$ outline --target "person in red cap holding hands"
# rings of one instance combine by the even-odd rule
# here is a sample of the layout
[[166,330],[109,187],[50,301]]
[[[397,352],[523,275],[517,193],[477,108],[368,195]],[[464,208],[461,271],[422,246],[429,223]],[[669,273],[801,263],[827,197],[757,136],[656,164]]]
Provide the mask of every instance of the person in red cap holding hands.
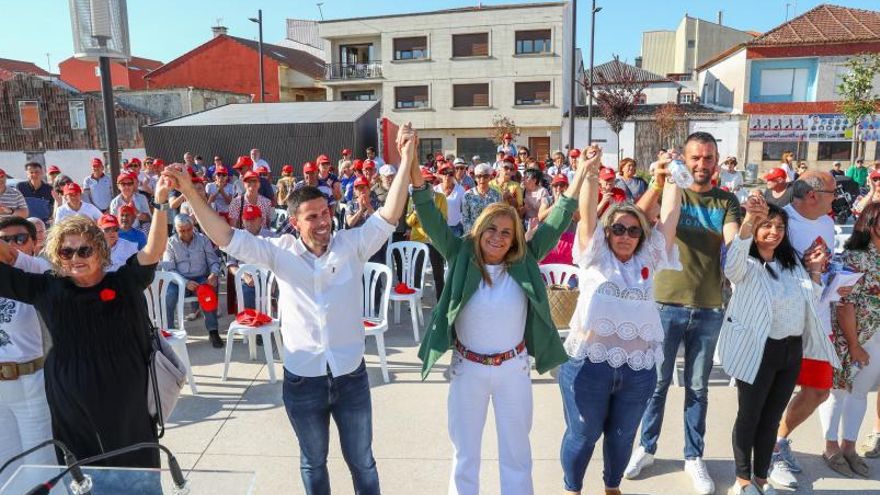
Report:
[[505,132],[502,136],[501,144],[498,145],[496,150],[499,154],[503,152],[505,156],[509,156],[516,159],[517,153],[517,146],[513,142],[513,135],[509,132]]
[[92,204],[97,207],[100,211],[105,212],[110,208],[110,203],[113,197],[112,179],[105,174],[103,162],[98,158],[93,158],[91,165],[92,170],[91,174],[83,179],[82,188],[85,201]]
[[400,128],[397,141],[404,164],[396,177],[385,204],[359,228],[333,232],[331,211],[325,193],[314,187],[303,187],[292,193],[288,207],[290,224],[300,233],[299,238],[287,235],[274,239],[263,239],[243,230],[233,229],[199,197],[187,174],[177,169],[169,169],[165,173],[175,180],[178,188],[190,201],[204,231],[223,250],[243,262],[267,267],[276,275],[279,288],[279,305],[285,309],[282,321],[284,374],[283,400],[301,450],[300,470],[306,493],[330,493],[328,465],[329,417],[333,417],[340,432],[342,453],[351,473],[355,493],[367,495],[380,494],[379,479],[372,451],[372,409],[369,383],[363,358],[364,330],[361,307],[352,301],[363,301],[362,275],[366,261],[390,238],[405,207],[410,166],[418,145],[409,123]]
[[110,202],[110,212],[117,212],[121,206],[126,204],[134,206],[138,213],[137,219],[135,223],[135,228],[139,228],[141,224],[148,225],[150,218],[150,212],[151,210],[149,202],[144,195],[138,194],[137,189],[137,176],[129,173],[119,174],[117,181],[121,192]]
[[285,207],[287,203],[290,194],[293,190],[296,183],[295,179],[293,175],[294,170],[292,165],[286,164],[282,166],[281,176],[276,184],[276,204],[280,207]]
[[82,215],[96,221],[101,217],[102,213],[93,204],[82,201],[82,190],[80,186],[74,182],[70,182],[62,188],[63,200],[63,204],[56,208],[54,218],[56,224],[67,217],[75,215]]
[[787,175],[785,170],[781,168],[774,168],[762,177],[766,183],[767,187],[762,193],[765,200],[768,204],[772,204],[783,208],[792,202],[792,193],[791,182],[787,182]]
[[354,181],[354,199],[349,205],[346,217],[346,222],[347,228],[352,229],[363,225],[370,216],[378,210],[380,205],[378,197],[372,192],[370,183],[365,177],[361,177]]
[[139,249],[136,243],[121,239],[119,235],[120,224],[116,216],[109,214],[104,214],[98,219],[97,224],[102,231],[105,239],[110,249],[110,264],[106,269],[107,272],[113,272],[124,266],[129,258],[137,253]]

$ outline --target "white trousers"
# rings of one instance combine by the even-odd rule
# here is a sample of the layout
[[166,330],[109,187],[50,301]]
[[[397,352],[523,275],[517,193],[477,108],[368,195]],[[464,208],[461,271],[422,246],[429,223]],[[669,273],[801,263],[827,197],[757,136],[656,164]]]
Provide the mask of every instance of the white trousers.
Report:
[[831,396],[819,408],[820,421],[825,435],[825,439],[829,441],[837,441],[841,432],[843,440],[856,441],[867,409],[867,394],[878,389],[880,382],[880,332],[876,332],[863,347],[870,357],[868,365],[864,367],[855,375],[851,391],[836,389],[831,391]]
[[[51,421],[50,413],[45,394],[43,370],[39,370],[36,374],[21,376],[18,380],[0,381],[0,465],[4,464],[11,457],[41,442],[52,438]],[[35,452],[7,468],[0,476],[0,487],[14,474],[20,464],[44,465],[57,465],[54,448],[49,446]]]
[[482,437],[490,398],[494,409],[498,443],[501,490],[502,495],[533,495],[532,464],[529,435],[532,426],[533,406],[529,359],[525,352],[497,366],[484,365],[465,360],[456,352],[452,359],[452,375],[448,398],[448,429],[454,448],[453,466],[449,486],[449,495],[478,495]]

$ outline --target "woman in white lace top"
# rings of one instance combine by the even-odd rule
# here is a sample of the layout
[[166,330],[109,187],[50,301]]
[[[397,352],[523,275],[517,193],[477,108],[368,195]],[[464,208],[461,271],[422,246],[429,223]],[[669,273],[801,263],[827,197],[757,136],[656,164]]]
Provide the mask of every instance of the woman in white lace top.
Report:
[[[578,278],[581,293],[570,326],[572,330],[564,346],[571,359],[560,367],[559,378],[566,424],[561,451],[565,490],[569,493],[580,493],[585,472],[598,438],[604,433],[604,480],[606,494],[619,494],[619,485],[631,451],[637,427],[656,383],[656,368],[662,360],[663,331],[653,293],[653,281],[656,271],[664,269],[681,269],[674,239],[680,211],[681,193],[673,183],[665,180],[667,173],[663,165],[655,170],[654,188],[663,190],[662,205],[659,222],[651,229],[644,213],[633,204],[623,203],[612,205],[599,222],[597,218],[598,188],[598,170],[589,170],[587,183],[580,193],[579,208],[582,220],[579,224],[573,253],[574,261],[579,267]],[[600,151],[594,146],[587,154]]]

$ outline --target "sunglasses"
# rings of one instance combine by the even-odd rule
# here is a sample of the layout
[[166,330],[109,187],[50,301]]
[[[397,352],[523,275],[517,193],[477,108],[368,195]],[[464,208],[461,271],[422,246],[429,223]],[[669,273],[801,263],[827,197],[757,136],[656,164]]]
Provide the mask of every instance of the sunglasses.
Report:
[[28,233],[22,233],[18,234],[4,236],[0,236],[0,240],[7,243],[13,243],[18,245],[22,245],[26,243],[30,237]]
[[449,176],[455,175],[453,171],[443,171],[445,172],[440,172],[440,175]]
[[615,223],[610,228],[611,233],[615,236],[622,236],[625,234],[632,238],[637,239],[641,237],[643,233],[643,229],[639,226],[633,226],[627,227],[623,224]]
[[228,177],[228,174],[222,173],[214,173],[215,177]]
[[491,177],[490,175],[486,174],[478,174],[474,176],[477,179],[487,179]]
[[122,182],[121,181],[120,186],[126,187],[127,186],[129,187],[134,185],[134,183],[132,182]]
[[105,233],[118,233],[120,229],[118,228],[120,227],[106,227],[108,228],[104,228],[101,230]]
[[528,155],[528,153],[526,152],[519,152],[518,155]]
[[72,260],[75,255],[83,259],[88,259],[94,254],[95,250],[92,246],[85,245],[78,248],[66,247],[59,249],[58,255],[62,260],[67,261]]

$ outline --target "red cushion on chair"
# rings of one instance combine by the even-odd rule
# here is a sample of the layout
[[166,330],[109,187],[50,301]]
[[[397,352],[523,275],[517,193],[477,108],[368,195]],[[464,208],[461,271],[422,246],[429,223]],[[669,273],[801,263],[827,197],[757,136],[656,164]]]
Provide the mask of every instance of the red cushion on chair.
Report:
[[271,322],[272,318],[265,314],[252,309],[246,309],[240,312],[236,316],[236,322],[243,325],[253,327],[258,327]]
[[367,320],[363,320],[363,323],[365,327],[370,328],[378,326],[376,325],[378,324]]
[[407,286],[407,284],[403,282],[399,282],[394,288],[394,293],[404,295],[415,294],[416,290]]

